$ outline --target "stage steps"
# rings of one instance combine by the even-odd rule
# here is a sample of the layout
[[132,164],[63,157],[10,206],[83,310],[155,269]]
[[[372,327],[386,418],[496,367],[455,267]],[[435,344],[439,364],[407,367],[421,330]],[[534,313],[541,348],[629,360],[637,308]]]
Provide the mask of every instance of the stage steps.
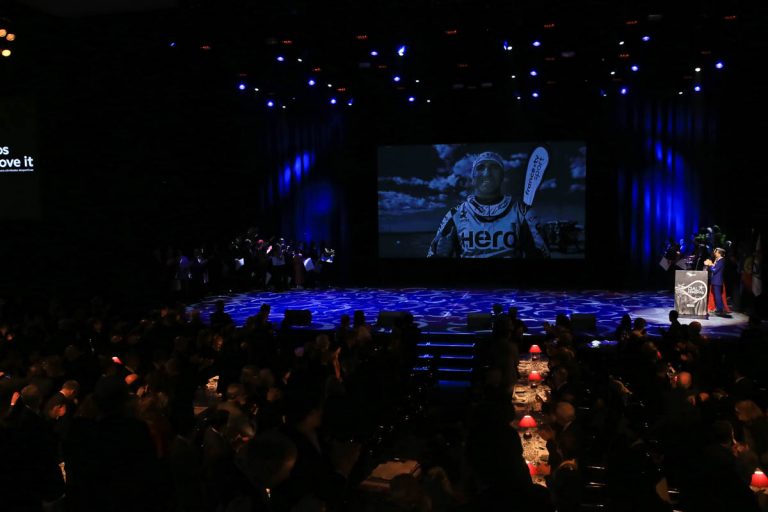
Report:
[[461,333],[446,332],[438,333],[427,332],[422,334],[421,340],[417,345],[417,360],[414,368],[415,372],[432,372],[441,388],[465,388],[470,386],[473,374],[477,367],[477,357],[476,350],[482,334],[473,332]]

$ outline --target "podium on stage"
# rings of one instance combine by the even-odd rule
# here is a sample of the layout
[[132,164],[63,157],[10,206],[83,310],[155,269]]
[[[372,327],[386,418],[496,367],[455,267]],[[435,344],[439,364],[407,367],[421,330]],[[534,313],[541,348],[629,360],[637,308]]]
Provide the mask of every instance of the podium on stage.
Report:
[[678,270],[675,273],[675,308],[678,312],[680,317],[695,318],[707,318],[708,314],[707,310],[708,304],[708,271]]

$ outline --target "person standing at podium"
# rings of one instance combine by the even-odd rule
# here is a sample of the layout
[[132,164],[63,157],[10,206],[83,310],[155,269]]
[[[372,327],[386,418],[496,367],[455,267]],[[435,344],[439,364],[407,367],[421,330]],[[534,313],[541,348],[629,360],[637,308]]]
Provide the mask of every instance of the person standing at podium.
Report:
[[723,257],[725,252],[723,248],[716,248],[714,251],[715,260],[708,259],[703,263],[708,269],[710,273],[710,285],[712,293],[714,297],[715,307],[715,315],[720,316],[725,315],[723,299],[723,281],[725,261]]

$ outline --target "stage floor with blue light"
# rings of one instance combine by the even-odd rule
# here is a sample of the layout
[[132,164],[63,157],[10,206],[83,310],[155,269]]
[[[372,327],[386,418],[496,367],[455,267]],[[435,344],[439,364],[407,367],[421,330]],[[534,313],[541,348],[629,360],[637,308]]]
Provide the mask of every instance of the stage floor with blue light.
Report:
[[[363,310],[369,322],[374,324],[379,311],[410,311],[423,331],[467,333],[467,314],[474,312],[490,312],[493,304],[498,303],[506,309],[513,305],[533,332],[545,321],[553,323],[556,315],[578,313],[595,315],[597,322],[597,336],[608,337],[613,334],[623,314],[629,313],[632,318],[643,317],[648,321],[650,335],[660,334],[659,329],[668,326],[668,312],[675,306],[672,291],[651,292],[647,291],[616,292],[602,290],[558,292],[552,290],[407,288],[393,289],[365,288],[332,288],[319,290],[294,290],[282,292],[260,291],[211,296],[191,307],[199,310],[206,322],[216,300],[225,301],[225,311],[230,314],[237,325],[242,326],[247,318],[256,314],[263,302],[271,305],[270,319],[277,324],[281,322],[286,309],[304,309],[312,311],[313,329],[331,329],[338,324],[342,313],[352,315],[355,310]],[[738,337],[747,322],[747,316],[734,312],[732,318],[711,317],[700,321],[706,336],[727,338]],[[689,319],[681,319],[684,324],[689,323]]]

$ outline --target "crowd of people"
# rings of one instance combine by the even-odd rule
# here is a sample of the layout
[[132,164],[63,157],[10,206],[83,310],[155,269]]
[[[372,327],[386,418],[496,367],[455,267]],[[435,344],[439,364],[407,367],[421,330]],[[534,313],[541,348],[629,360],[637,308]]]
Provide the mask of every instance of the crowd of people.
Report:
[[[346,510],[444,512],[511,510],[581,510],[586,503],[598,503],[617,511],[668,511],[675,510],[759,510],[760,504],[749,486],[751,473],[768,465],[768,424],[765,382],[757,380],[768,357],[768,339],[755,318],[738,341],[709,340],[696,322],[683,326],[673,313],[662,336],[651,337],[642,318],[626,318],[617,329],[615,344],[597,349],[577,338],[564,314],[540,333],[517,317],[515,309],[495,314],[493,334],[478,346],[471,392],[448,401],[436,388],[434,377],[413,372],[420,332],[408,314],[399,319],[390,333],[373,329],[361,311],[341,318],[335,331],[319,333],[272,325],[269,304],[239,327],[221,307],[205,321],[181,304],[162,307],[134,319],[96,298],[87,304],[4,302],[0,314],[0,481],[2,510],[342,511]],[[551,391],[542,406],[547,420],[538,426],[549,452],[547,487],[534,484],[523,456],[511,394],[519,378],[518,363],[534,338],[540,343],[550,364],[546,382]],[[377,464],[395,456],[419,461],[422,475],[403,474],[392,480],[386,495],[372,495],[358,486]]]

